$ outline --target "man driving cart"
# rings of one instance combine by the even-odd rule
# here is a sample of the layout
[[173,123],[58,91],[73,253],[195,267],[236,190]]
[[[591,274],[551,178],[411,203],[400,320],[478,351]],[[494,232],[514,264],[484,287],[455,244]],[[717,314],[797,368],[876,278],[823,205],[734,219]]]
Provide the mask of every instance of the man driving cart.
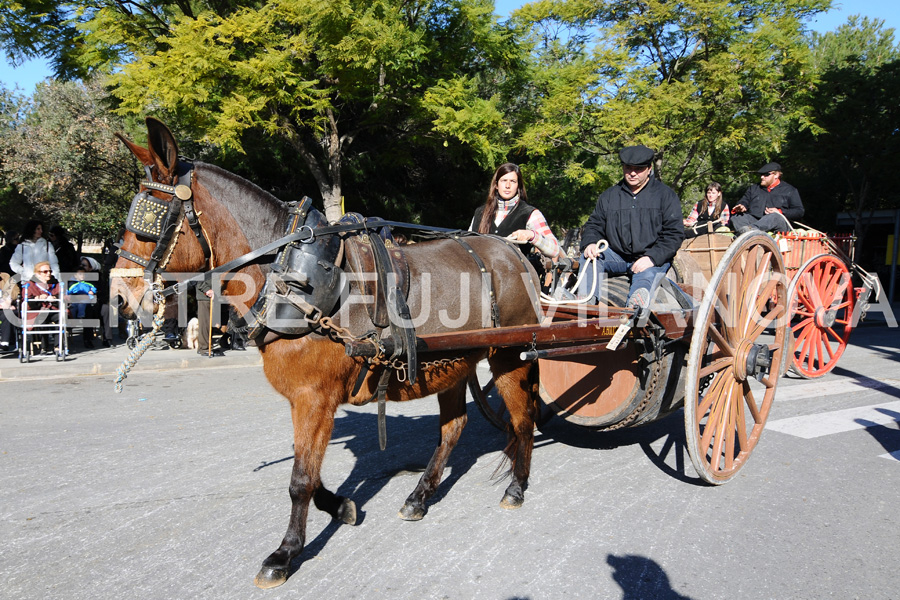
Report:
[[[619,152],[623,173],[623,179],[603,192],[598,199],[595,209],[584,226],[581,243],[582,256],[586,259],[596,259],[597,280],[601,278],[600,273],[615,275],[627,274],[630,280],[629,303],[636,302],[645,307],[649,304],[650,293],[665,275],[684,238],[683,220],[679,198],[675,192],[652,175],[653,150],[643,145],[624,147]],[[581,280],[578,291],[580,297],[591,296],[590,301],[596,303],[599,295],[593,267],[586,263],[587,271]],[[608,242],[608,248],[601,249],[600,240]]]

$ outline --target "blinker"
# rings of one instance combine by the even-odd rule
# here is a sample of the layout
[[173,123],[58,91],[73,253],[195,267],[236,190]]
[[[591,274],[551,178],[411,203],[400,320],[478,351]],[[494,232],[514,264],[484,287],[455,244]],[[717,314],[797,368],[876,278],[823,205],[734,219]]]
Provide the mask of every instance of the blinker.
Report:
[[145,191],[136,195],[133,200],[126,221],[126,229],[142,237],[158,241],[161,236],[169,206],[167,202],[155,197]]

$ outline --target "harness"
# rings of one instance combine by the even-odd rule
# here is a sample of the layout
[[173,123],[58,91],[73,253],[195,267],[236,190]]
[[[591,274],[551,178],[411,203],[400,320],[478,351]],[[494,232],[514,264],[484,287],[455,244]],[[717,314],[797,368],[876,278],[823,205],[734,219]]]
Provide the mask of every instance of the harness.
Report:
[[[142,267],[142,272],[138,273],[139,269],[112,269],[109,276],[127,277],[142,276],[149,288],[154,291],[154,300],[164,305],[163,297],[155,292],[161,288],[161,275],[177,244],[181,223],[185,218],[203,250],[206,268],[210,267],[211,250],[194,207],[192,186],[194,177],[193,163],[179,160],[173,186],[153,181],[150,167],[145,167],[147,180],[141,182],[141,190],[133,198],[126,221],[126,229],[140,236],[157,242],[150,256],[146,259],[124,250],[117,244],[117,254]],[[151,194],[151,190],[167,195],[167,200]]]
[[[126,223],[127,230],[156,243],[148,259],[118,248],[117,254],[141,267],[111,269],[110,277],[143,277],[158,307],[149,340],[159,327],[167,297],[185,292],[191,286],[257,262],[264,256],[279,250],[264,285],[252,307],[245,315],[232,317],[232,326],[253,340],[269,330],[284,335],[304,335],[316,329],[330,328],[342,342],[353,337],[346,330],[332,323],[329,317],[346,285],[346,275],[337,265],[343,234],[354,234],[356,248],[365,246],[370,253],[377,279],[376,306],[369,314],[373,324],[381,329],[390,328],[392,344],[379,343],[377,334],[364,336],[376,346],[376,355],[365,363],[354,388],[355,395],[372,364],[384,365],[373,400],[378,399],[380,446],[385,447],[385,401],[389,374],[400,364],[405,365],[407,379],[411,385],[416,382],[418,366],[415,330],[407,303],[408,276],[405,258],[399,249],[390,249],[382,234],[394,227],[415,230],[426,237],[452,239],[467,250],[486,280],[493,326],[499,326],[499,311],[494,290],[484,262],[462,238],[473,233],[454,229],[428,227],[376,218],[366,218],[351,212],[336,224],[328,225],[307,196],[291,206],[284,236],[219,266],[212,266],[212,254],[203,227],[193,206],[194,165],[179,160],[178,178],[173,186],[152,181],[150,169],[146,168],[148,180],[141,182],[141,190],[133,199]],[[165,269],[176,247],[183,219],[187,221],[205,254],[204,272],[164,287]],[[149,341],[139,345],[119,370],[117,392],[131,367],[149,345]],[[378,305],[388,311],[387,323],[378,316]],[[507,242],[524,266],[527,261],[516,248]],[[150,190],[169,196],[164,200]]]

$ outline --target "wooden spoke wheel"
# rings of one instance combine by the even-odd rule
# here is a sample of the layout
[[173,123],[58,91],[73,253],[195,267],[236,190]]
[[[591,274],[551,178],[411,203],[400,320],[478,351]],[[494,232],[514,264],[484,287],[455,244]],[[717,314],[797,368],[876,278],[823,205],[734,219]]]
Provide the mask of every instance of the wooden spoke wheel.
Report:
[[773,403],[780,373],[787,356],[786,348],[789,332],[786,276],[781,256],[775,243],[769,236],[759,232],[751,232],[737,238],[716,268],[696,316],[685,378],[685,427],[688,450],[697,473],[706,482],[718,485],[730,480],[746,462],[759,440]]
[[852,326],[855,298],[851,275],[845,263],[834,255],[824,254],[812,258],[803,264],[790,284],[788,292],[794,347],[791,366],[792,371],[805,378],[821,377],[831,371],[846,348]]

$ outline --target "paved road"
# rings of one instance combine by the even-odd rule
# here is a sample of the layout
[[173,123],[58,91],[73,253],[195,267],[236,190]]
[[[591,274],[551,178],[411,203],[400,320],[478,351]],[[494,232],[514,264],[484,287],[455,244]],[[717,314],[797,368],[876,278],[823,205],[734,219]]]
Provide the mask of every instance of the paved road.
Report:
[[897,598],[900,579],[894,555],[898,538],[896,499],[900,493],[900,375],[897,331],[871,325],[854,332],[853,343],[835,372],[815,382],[783,378],[767,432],[746,468],[731,483],[715,488],[700,484],[687,457],[680,414],[647,427],[614,434],[594,434],[551,421],[538,436],[531,482],[523,509],[509,512],[498,507],[505,486],[490,480],[505,440],[471,406],[469,423],[425,521],[408,524],[395,516],[431,453],[438,432],[434,400],[389,405],[388,450],[378,452],[374,407],[341,409],[322,477],[331,488],[354,498],[362,512],[358,526],[337,525],[313,509],[304,559],[286,585],[274,590],[257,590],[251,583],[262,559],[278,545],[287,523],[292,428],[286,405],[267,385],[253,355],[185,363],[155,357],[128,378],[123,394],[116,395],[104,361],[83,356],[82,368],[95,360],[103,376],[86,376],[73,370],[46,379],[56,365],[13,373],[10,358],[0,364],[0,442],[0,599],[324,598],[417,599],[694,598]]

